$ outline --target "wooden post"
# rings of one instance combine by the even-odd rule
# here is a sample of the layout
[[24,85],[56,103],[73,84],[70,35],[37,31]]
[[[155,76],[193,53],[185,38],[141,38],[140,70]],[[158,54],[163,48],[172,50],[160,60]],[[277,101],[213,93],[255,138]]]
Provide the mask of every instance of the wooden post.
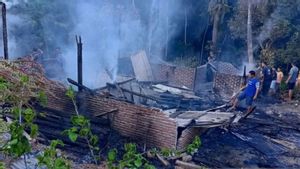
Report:
[[82,89],[81,85],[82,87],[83,85],[83,77],[82,73],[83,75],[82,68],[82,45],[81,36],[76,36],[77,50],[77,74],[78,78],[77,78],[79,86],[78,84],[78,91],[81,91]]
[[245,86],[247,83],[247,77],[246,70],[246,66],[244,66],[243,78],[242,82],[242,86]]
[[2,9],[1,7],[2,11],[2,16],[3,32],[3,43],[4,59],[7,60],[8,60],[8,44],[7,29],[6,13],[6,7],[5,3],[1,2],[0,2]]

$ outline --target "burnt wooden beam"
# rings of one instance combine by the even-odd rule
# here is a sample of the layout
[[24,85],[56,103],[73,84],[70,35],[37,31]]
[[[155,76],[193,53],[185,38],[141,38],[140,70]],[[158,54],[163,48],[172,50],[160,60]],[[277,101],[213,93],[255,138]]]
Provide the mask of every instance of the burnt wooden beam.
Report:
[[[133,78],[120,82],[116,82],[116,84],[120,85],[125,84],[132,81],[136,79],[137,78]],[[109,86],[106,86],[96,89],[97,91],[107,89],[108,87]]]
[[7,60],[8,60],[9,56],[8,55],[8,43],[7,28],[6,13],[6,7],[5,3],[1,2],[0,3],[2,11],[2,17],[3,33],[3,43],[4,59]]
[[113,109],[113,110],[105,112],[100,112],[94,113],[95,118],[96,117],[103,116],[108,114],[113,113],[118,111],[118,109]]
[[89,88],[84,85],[77,82],[76,81],[69,78],[67,78],[67,81],[72,84],[78,87],[79,88],[80,88],[89,92],[93,94],[96,93],[91,89]]
[[121,82],[117,82],[118,86],[119,85],[125,84],[132,81],[136,79],[137,78],[131,78],[129,79]]
[[[155,101],[159,101],[159,100],[153,97],[142,94],[132,91],[129,90],[124,88],[120,87],[124,93],[125,92],[130,93],[134,95],[149,99]],[[109,83],[107,83],[107,86],[115,88],[117,87],[113,84]]]
[[186,162],[180,160],[176,160],[175,163],[177,165],[183,168],[195,169],[199,169],[203,167],[192,163]]
[[140,84],[168,84],[168,81],[166,80],[163,80],[159,81],[139,81]]
[[77,74],[78,78],[77,76],[78,84],[79,84],[78,87],[78,91],[81,91],[82,90],[83,80],[82,64],[82,45],[81,36],[76,36],[77,50]]
[[127,100],[127,99],[121,87],[116,83],[112,84],[115,85],[115,86],[117,89],[121,94],[123,98]]

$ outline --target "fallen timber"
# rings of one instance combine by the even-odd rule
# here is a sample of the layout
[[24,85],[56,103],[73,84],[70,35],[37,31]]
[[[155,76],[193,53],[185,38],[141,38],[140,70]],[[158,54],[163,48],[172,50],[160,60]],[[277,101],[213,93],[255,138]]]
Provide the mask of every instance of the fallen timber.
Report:
[[69,83],[74,85],[77,86],[77,87],[89,92],[92,94],[94,94],[94,91],[91,89],[77,82],[76,81],[69,78],[67,78],[67,80]]
[[[123,97],[123,93],[127,93],[147,100],[153,101],[157,104],[150,103],[149,105],[146,100],[144,104],[147,106],[153,107],[157,107],[163,109],[169,109],[173,108],[182,109],[191,109],[191,108],[195,109],[199,107],[200,107],[201,103],[200,98],[196,96],[193,95],[190,90],[185,89],[186,92],[181,93],[177,92],[177,94],[172,93],[173,90],[174,92],[174,87],[165,87],[165,85],[159,85],[159,87],[163,86],[169,90],[170,90],[170,92],[165,90],[158,89],[158,87],[156,87],[142,88],[149,94],[144,94],[140,91],[136,91],[132,90],[132,88],[129,89],[125,87],[121,86],[115,86],[117,85],[111,83],[107,83],[107,87],[109,91],[116,89],[117,89],[119,95],[114,95],[115,97],[120,99],[120,95],[122,99]],[[126,100],[130,102],[134,102],[136,101],[132,100],[132,96],[130,96],[131,99],[125,97]],[[153,89],[155,90],[150,90]]]
[[[146,106],[152,106],[167,110],[175,109],[175,112],[170,113],[168,117],[176,119],[178,127],[188,128],[191,127],[209,128],[225,126],[229,126],[230,125],[246,118],[254,111],[255,106],[251,111],[244,113],[237,111],[228,111],[229,106],[228,102],[222,105],[205,110],[200,111],[196,110],[192,111],[189,109],[194,109],[201,105],[201,98],[197,96],[190,90],[186,88],[182,88],[159,84],[149,86],[155,93],[148,92],[148,94],[143,94],[128,88],[121,86],[116,86],[115,84],[107,83],[108,89],[113,88],[118,88],[117,91],[121,90],[124,92],[156,102],[156,104],[148,105],[147,103]],[[144,90],[148,90],[145,87]],[[114,96],[118,98],[118,95]],[[125,82],[121,84],[126,84]]]
[[[40,131],[42,136],[41,141],[45,141],[58,138],[62,140],[66,143],[65,149],[76,151],[76,153],[82,153],[82,151],[77,149],[72,149],[72,146],[80,147],[80,149],[87,150],[88,146],[83,139],[79,139],[76,143],[70,141],[66,135],[62,135],[62,131],[71,127],[70,117],[75,114],[71,112],[57,111],[41,107],[36,107],[37,111],[45,112],[43,116],[38,116],[35,122],[40,125]],[[179,114],[171,118],[182,119],[188,119],[187,123],[182,124],[184,125],[179,124],[180,127],[198,127],[205,128],[218,127],[231,124],[237,116],[237,112],[227,112],[223,109],[226,109],[227,105],[224,105],[204,111],[183,111]],[[196,97],[192,98],[196,100],[191,100],[185,97],[187,95],[180,95],[181,93],[176,94],[172,94],[170,88],[163,90],[159,89],[159,94],[155,95],[150,95],[139,93],[116,84],[108,84],[109,87],[117,88],[119,92],[126,92],[155,101],[160,105],[164,104],[173,106],[178,109],[183,107],[182,104],[186,104],[185,106],[189,108],[193,106],[193,101],[200,102],[200,100]],[[82,112],[82,114],[91,118],[92,127],[92,131],[101,138],[106,138],[110,131],[110,124],[108,118],[100,118],[103,117],[118,111],[118,109],[112,109],[108,111],[100,111],[95,114],[89,114],[89,112]],[[79,84],[75,81],[69,80],[71,82],[76,85],[80,85],[83,91],[89,91],[86,93],[90,94],[93,93],[93,90],[89,89],[83,85]],[[183,118],[190,112],[197,114],[193,117]],[[100,140],[100,142],[104,142],[107,140]],[[84,102],[85,98],[80,98]],[[187,90],[188,94],[192,91]],[[70,106],[69,109],[73,109]],[[220,110],[222,112],[216,112]]]

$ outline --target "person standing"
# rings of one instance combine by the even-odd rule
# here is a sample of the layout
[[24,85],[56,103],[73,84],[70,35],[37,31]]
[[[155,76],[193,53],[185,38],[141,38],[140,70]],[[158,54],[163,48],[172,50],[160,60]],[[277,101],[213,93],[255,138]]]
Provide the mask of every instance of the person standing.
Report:
[[284,76],[283,72],[282,72],[281,68],[277,68],[277,72],[276,83],[276,87],[275,87],[277,95],[278,94],[280,94],[280,87],[282,80]]
[[293,63],[291,63],[292,67],[289,72],[289,75],[287,80],[286,81],[287,85],[288,83],[288,101],[291,101],[292,99],[293,91],[295,87],[295,85],[297,81],[299,70],[297,66]]
[[259,88],[260,84],[258,78],[257,80],[255,71],[250,71],[249,74],[249,79],[247,85],[242,88],[241,89],[242,92],[240,94],[234,101],[232,107],[229,109],[232,110],[236,109],[237,104],[238,106],[239,101],[246,99],[246,104],[248,109],[247,112],[250,112],[253,107],[252,106],[253,101],[257,98],[259,90]]
[[277,73],[275,67],[273,67],[271,71],[272,76],[271,74],[272,78],[272,79],[270,87],[271,91],[271,95],[275,95],[276,93],[276,87]]
[[272,80],[272,72],[270,68],[269,68],[265,62],[262,62],[262,87],[261,91],[263,96],[267,96],[267,95],[269,91]]
[[299,71],[298,78],[296,86],[299,87],[300,87],[300,73]]

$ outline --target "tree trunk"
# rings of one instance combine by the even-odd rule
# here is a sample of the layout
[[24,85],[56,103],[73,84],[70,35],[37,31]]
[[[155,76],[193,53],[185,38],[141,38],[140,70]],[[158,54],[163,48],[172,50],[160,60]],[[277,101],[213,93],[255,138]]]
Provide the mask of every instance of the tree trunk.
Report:
[[252,24],[251,7],[252,5],[250,0],[248,2],[248,11],[247,28],[247,50],[248,58],[248,62],[252,64],[254,63],[253,51],[252,36]]
[[184,26],[185,24],[184,29],[184,56],[186,56],[187,44],[187,7],[185,7],[185,17],[184,21],[185,19],[185,23]]
[[167,16],[166,21],[166,41],[165,44],[166,42],[165,47],[165,58],[167,58],[168,54],[168,49],[169,35],[169,0],[167,3],[167,14],[166,18]]
[[155,0],[152,0],[150,9],[149,18],[149,24],[148,22],[149,26],[148,39],[148,57],[150,58],[152,57],[151,52],[152,42],[153,26],[152,24],[154,23],[151,23],[153,19],[154,8],[155,6],[154,7],[155,3]]
[[219,30],[220,16],[220,11],[219,7],[217,7],[216,12],[214,15],[213,24],[212,39],[212,50],[211,48],[213,56],[211,57],[215,57],[216,55],[217,46],[218,34]]
[[184,36],[184,41],[186,47],[187,44],[187,9],[185,6],[185,23]]

